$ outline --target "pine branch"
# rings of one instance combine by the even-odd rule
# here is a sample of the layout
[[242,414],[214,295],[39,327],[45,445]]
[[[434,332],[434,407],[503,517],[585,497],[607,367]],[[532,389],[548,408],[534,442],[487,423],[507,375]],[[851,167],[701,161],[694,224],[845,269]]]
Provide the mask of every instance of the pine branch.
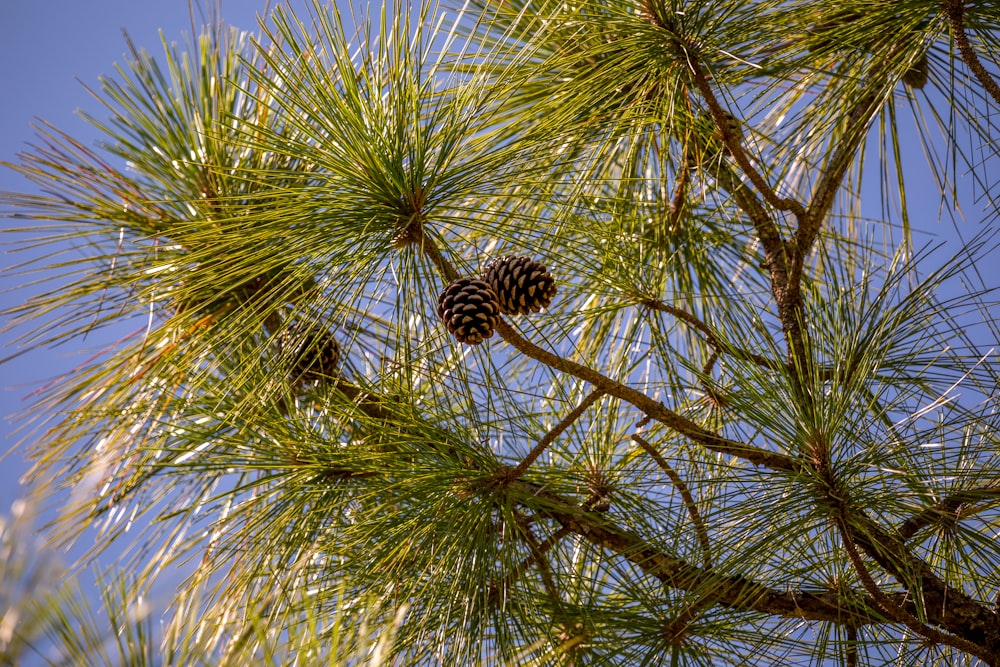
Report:
[[552,570],[545,556],[547,549],[543,551],[542,545],[532,532],[530,524],[523,515],[517,513],[518,528],[523,539],[528,546],[532,562],[536,565],[541,576],[546,593],[553,602],[557,603],[560,598]]
[[[555,369],[570,374],[591,384],[604,393],[622,399],[640,409],[647,415],[681,434],[713,451],[745,460],[752,464],[789,472],[799,472],[802,464],[787,456],[771,452],[729,439],[707,430],[640,392],[614,380],[588,367],[557,355],[541,348],[524,338],[501,317],[495,329],[505,341],[526,355]],[[457,275],[457,271],[449,264],[425,230],[421,230],[420,246],[432,259],[438,258],[435,264],[444,276]]]
[[514,468],[506,476],[505,483],[513,482],[521,477],[528,468],[544,451],[550,444],[570,426],[592,405],[605,393],[599,389],[595,389],[586,396],[583,401],[546,433],[528,455]]
[[845,518],[837,519],[846,545],[857,545],[884,570],[897,579],[907,590],[910,597],[920,600],[922,611],[932,623],[943,628],[962,641],[1000,656],[1000,622],[986,605],[970,597],[963,591],[942,581],[928,564],[911,553],[900,539],[882,530],[870,518],[850,507],[846,498],[830,496],[841,517],[850,517],[850,522]]
[[522,337],[501,318],[495,329],[505,341],[526,355],[560,371],[568,373],[593,385],[606,394],[619,398],[635,406],[652,418],[693,441],[698,443],[715,452],[742,459],[756,465],[787,472],[798,472],[802,470],[801,463],[785,455],[771,452],[729,439],[705,429],[642,393],[599,373],[590,368],[559,356],[541,348]]
[[691,177],[691,170],[688,165],[693,158],[691,145],[689,144],[684,146],[684,156],[682,165],[669,206],[668,213],[668,220],[666,232],[669,233],[678,228],[686,207],[687,201],[687,193]]
[[863,95],[846,116],[847,134],[837,144],[824,168],[805,214],[800,219],[800,223],[795,235],[795,249],[789,269],[789,283],[796,286],[801,281],[805,260],[821,230],[846,174],[866,136],[871,121],[882,102],[882,98],[873,90]]
[[[697,593],[721,605],[786,617],[851,625],[855,627],[884,622],[879,609],[895,620],[914,618],[917,612],[912,593],[889,595],[881,592],[876,586],[868,592],[871,597],[849,596],[847,605],[842,594],[799,591],[779,591],[736,575],[726,575],[692,565],[684,560],[665,554],[648,544],[638,535],[617,527],[604,516],[581,511],[576,505],[537,485],[521,481],[511,487],[518,500],[541,516],[549,517],[594,544],[625,558],[669,586]],[[921,623],[922,635],[982,658],[989,664],[996,664],[999,626],[991,611],[971,600],[971,608],[961,600],[923,596],[921,608],[930,621],[953,634],[948,636]],[[851,530],[847,539],[859,532]]]
[[509,586],[519,579],[527,569],[536,563],[538,557],[547,553],[563,538],[572,533],[570,529],[565,527],[561,527],[555,532],[537,544],[537,549],[533,549],[531,554],[517,565],[515,569],[504,577],[505,582],[505,586]]
[[996,103],[1000,104],[1000,86],[984,67],[968,39],[964,26],[965,0],[945,0],[944,7],[949,18],[952,34],[963,60]]
[[751,163],[742,146],[741,138],[730,126],[727,115],[713,92],[696,54],[691,53],[689,49],[683,49],[696,85],[704,100],[716,125],[716,129],[736,163],[768,204],[780,211],[790,211],[801,223],[805,214],[805,207],[796,199],[780,197]]
[[961,651],[981,658],[989,665],[1000,665],[1000,655],[995,656],[988,650],[960,636],[948,635],[922,622],[910,611],[897,604],[882,592],[874,580],[856,548],[845,521],[841,519],[838,523],[846,552],[863,586],[877,606],[881,610],[890,618],[904,625],[917,634],[937,643],[954,647]]
[[684,560],[661,552],[634,533],[618,527],[603,514],[584,511],[574,503],[536,484],[519,480],[510,490],[516,500],[537,514],[555,520],[564,528],[594,544],[635,564],[644,572],[671,587],[703,595],[715,604],[782,617],[836,623],[851,623],[858,627],[885,622],[870,599],[860,596],[847,596],[837,591],[776,590],[738,575],[731,575],[693,565]]
[[775,371],[784,370],[780,363],[758,354],[747,351],[722,342],[718,338],[708,325],[694,315],[680,308],[673,306],[653,297],[644,297],[638,302],[645,306],[671,315],[689,324],[704,335],[707,343],[720,353],[727,353],[744,360],[750,361],[762,367]]
[[644,15],[655,25],[669,34],[671,43],[679,60],[686,62],[695,84],[706,103],[722,140],[742,170],[769,204],[778,210],[786,210],[791,212],[800,220],[805,211],[801,203],[793,199],[779,197],[758,171],[753,167],[741,145],[741,138],[729,127],[726,111],[722,108],[705,75],[697,51],[685,44],[672,21],[665,18],[653,3],[656,0],[644,0]]

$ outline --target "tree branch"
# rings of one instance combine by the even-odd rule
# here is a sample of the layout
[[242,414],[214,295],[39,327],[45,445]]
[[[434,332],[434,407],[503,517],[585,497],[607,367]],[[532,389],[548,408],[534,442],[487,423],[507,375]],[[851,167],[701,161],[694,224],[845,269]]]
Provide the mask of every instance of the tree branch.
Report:
[[741,137],[734,132],[727,120],[727,114],[715,96],[696,56],[687,49],[680,48],[686,58],[697,88],[705,101],[721,138],[741,170],[749,179],[767,203],[776,209],[793,213],[800,222],[805,214],[805,209],[801,202],[791,198],[780,197],[750,162],[742,146]]
[[[506,487],[517,502],[528,508],[537,516],[553,519],[562,527],[532,550],[532,557],[510,575],[515,578],[567,533],[573,533],[634,563],[648,574],[671,586],[696,593],[715,604],[776,615],[860,626],[885,621],[875,610],[881,609],[894,621],[913,625],[919,613],[925,613],[930,622],[952,633],[944,635],[925,624],[920,624],[924,636],[986,659],[995,645],[999,646],[1000,625],[987,608],[942,582],[924,562],[912,556],[898,540],[882,531],[863,515],[852,515],[858,527],[847,532],[845,540],[856,543],[884,569],[909,587],[909,591],[897,593],[868,592],[871,597],[846,597],[837,591],[779,591],[736,575],[720,574],[708,566],[700,567],[663,553],[639,536],[613,525],[604,514],[592,511],[530,482],[515,480]],[[380,419],[388,419],[392,413],[352,384],[341,382],[336,386],[368,415]],[[650,445],[642,447],[660,464],[661,455]],[[590,393],[581,405],[596,400],[597,391]],[[704,547],[706,538],[703,524],[698,535]],[[688,493],[684,499],[689,508],[694,507],[693,499]],[[701,516],[691,515],[697,531]],[[665,472],[673,469],[668,465],[659,465]],[[632,437],[642,446],[645,439]],[[682,479],[678,490],[685,489]]]
[[990,655],[984,648],[963,638],[945,634],[921,621],[910,611],[899,606],[882,592],[872,577],[856,548],[846,524],[846,519],[841,518],[838,523],[846,552],[864,587],[879,608],[893,620],[904,625],[917,634],[937,643],[947,645],[969,654],[979,657],[989,664],[995,664]]
[[633,434],[630,438],[641,446],[667,475],[683,499],[703,550],[703,565],[706,570],[712,567],[711,547],[706,528],[702,521],[696,504],[687,486],[677,473],[660,453],[644,438],[637,434]]
[[709,326],[693,314],[652,297],[643,297],[638,303],[649,308],[669,314],[689,324],[703,334],[708,342],[716,351],[728,353],[739,358],[752,362],[762,367],[777,371],[783,370],[783,366],[779,363],[766,357],[732,346],[719,340]]
[[518,513],[516,518],[521,535],[529,549],[531,562],[537,565],[547,594],[554,603],[560,599],[551,568],[545,557],[545,553],[548,549],[543,550],[541,545],[534,535],[527,519]]
[[964,28],[964,0],[945,0],[944,7],[948,15],[953,36],[963,60],[994,100],[1000,105],[1000,87],[985,68],[972,47]]
[[877,108],[881,106],[881,98],[874,92],[868,91],[851,110],[846,119],[847,135],[837,142],[830,159],[823,170],[805,215],[800,220],[800,224],[795,235],[795,249],[789,269],[789,282],[797,286],[801,280],[805,260],[811,249],[833,204],[835,196],[841,185],[858,149],[866,137],[870,122]]
[[429,257],[444,279],[447,284],[457,279],[459,275],[457,271],[443,255],[438,247],[429,236],[422,232],[420,243],[420,249]]
[[791,472],[802,471],[802,464],[791,457],[754,447],[725,437],[707,430],[642,393],[601,374],[590,368],[559,356],[541,348],[522,337],[501,317],[495,329],[505,341],[523,353],[557,370],[568,373],[593,385],[609,395],[614,396],[634,405],[649,416],[675,431],[715,452],[739,458],[760,466]]
[[690,147],[685,145],[684,152],[684,159],[678,172],[678,176],[674,194],[669,205],[667,229],[663,231],[668,234],[675,231],[678,227],[687,202],[687,192],[690,179],[690,174],[691,170],[688,165]]
[[799,219],[804,213],[804,207],[796,200],[779,197],[763,177],[752,165],[742,147],[740,139],[729,126],[725,112],[715,96],[702,69],[697,53],[686,45],[677,33],[676,27],[658,12],[651,0],[644,0],[644,8],[647,19],[657,27],[669,33],[671,44],[678,58],[686,62],[694,80],[696,86],[704,99],[724,143],[741,169],[768,203],[776,209],[790,211]]
[[635,564],[644,572],[671,587],[693,592],[710,599],[713,603],[737,609],[785,617],[842,624],[849,623],[857,627],[885,622],[870,599],[861,596],[845,598],[843,592],[827,591],[776,590],[741,576],[726,574],[692,565],[685,560],[667,555],[649,544],[638,535],[618,527],[609,521],[605,515],[582,510],[574,503],[533,483],[518,481],[510,489],[517,501],[531,508],[534,513],[551,519],[580,537]]
[[[541,348],[524,338],[501,317],[494,328],[506,342],[528,356],[557,370],[568,373],[593,385],[604,393],[621,399],[635,406],[649,416],[681,434],[713,451],[745,460],[755,465],[791,472],[802,471],[801,463],[786,455],[771,452],[729,439],[705,429],[642,393],[616,381],[588,367],[564,358]],[[421,229],[420,248],[430,256],[444,277],[457,276],[457,272],[443,256],[432,239]]]
[[507,476],[507,483],[512,482],[518,479],[548,446],[605,393],[599,389],[595,389],[586,396],[584,400],[543,436],[532,450]]
[[[921,610],[933,624],[946,630],[953,635],[1000,656],[1000,620],[987,606],[972,598],[963,591],[942,581],[928,564],[912,554],[901,540],[883,530],[864,514],[847,508],[844,499],[835,499],[841,515],[850,514],[851,524],[839,519],[842,531],[851,544],[859,547],[884,570],[895,578],[908,590],[908,597],[921,601]],[[907,609],[905,613],[912,614],[916,612]]]
[[[926,637],[981,657],[984,651],[1000,657],[1000,619],[985,605],[940,578],[931,566],[910,551],[898,536],[888,533],[863,512],[852,507],[848,495],[829,468],[829,461],[824,458],[815,468],[825,486],[825,495],[853,566],[869,594],[890,617]],[[894,577],[905,590],[908,599],[918,603],[916,611],[886,602],[857,552],[856,544],[887,573]],[[958,639],[947,636],[917,620],[918,615]]]

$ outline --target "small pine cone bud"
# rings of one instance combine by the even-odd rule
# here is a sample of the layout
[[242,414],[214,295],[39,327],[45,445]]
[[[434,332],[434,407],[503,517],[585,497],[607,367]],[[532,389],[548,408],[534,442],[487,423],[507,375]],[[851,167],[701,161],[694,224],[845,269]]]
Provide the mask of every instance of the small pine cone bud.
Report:
[[808,45],[808,51],[812,53],[818,51],[826,51],[843,48],[838,42],[844,41],[838,38],[837,32],[843,30],[847,26],[864,17],[859,11],[838,8],[831,11],[825,10],[817,15],[815,25],[809,30]]
[[501,313],[514,315],[535,312],[547,307],[557,292],[557,287],[554,279],[544,266],[528,257],[502,256],[490,262],[485,269],[483,278],[492,288],[498,297]]
[[926,84],[928,80],[929,70],[929,63],[928,54],[924,53],[903,75],[902,79],[905,85],[912,89],[922,89]]
[[280,348],[290,356],[292,382],[313,382],[333,376],[340,359],[340,348],[338,342],[328,330],[315,326],[306,326],[295,324],[281,334],[279,341]]
[[492,336],[499,317],[500,309],[496,294],[489,284],[481,280],[469,278],[459,278],[450,283],[441,293],[438,300],[438,315],[445,323],[449,331],[459,342],[476,346]]

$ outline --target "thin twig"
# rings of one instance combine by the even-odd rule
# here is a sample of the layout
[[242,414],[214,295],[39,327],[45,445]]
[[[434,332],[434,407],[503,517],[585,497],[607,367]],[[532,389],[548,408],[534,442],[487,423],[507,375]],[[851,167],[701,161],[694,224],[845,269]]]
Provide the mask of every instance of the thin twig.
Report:
[[539,542],[535,537],[528,522],[524,520],[524,517],[518,513],[518,526],[521,536],[529,548],[533,562],[537,566],[547,593],[554,602],[559,600],[558,589],[555,584],[551,569]]
[[703,555],[703,564],[706,569],[710,569],[712,565],[711,549],[707,529],[702,521],[696,504],[687,486],[678,474],[658,451],[643,437],[638,434],[632,434],[631,439],[640,445],[666,474],[681,496],[687,509],[702,547]]
[[750,361],[760,366],[777,371],[782,370],[783,366],[778,362],[758,354],[741,349],[720,341],[710,327],[696,316],[682,309],[651,297],[644,297],[638,302],[647,307],[669,314],[691,325],[705,336],[706,342],[719,352],[726,352],[742,359]]
[[710,593],[701,596],[688,605],[673,619],[662,626],[662,632],[667,642],[673,645],[680,644],[683,640],[691,624],[702,610],[710,607],[714,605],[715,601]]
[[905,541],[910,539],[921,529],[944,518],[956,518],[967,506],[984,501],[1000,502],[1000,486],[988,486],[956,492],[905,520],[896,531],[899,538]]
[[994,100],[1000,105],[1000,86],[985,68],[972,47],[964,28],[964,6],[965,0],[945,0],[944,5],[949,18],[953,36],[963,60]]
[[513,583],[530,567],[536,562],[536,556],[544,554],[551,550],[559,540],[573,532],[568,528],[561,526],[557,531],[538,544],[537,549],[537,555],[533,549],[532,554],[526,558],[505,578],[508,585]]
[[703,366],[702,371],[702,376],[698,381],[709,400],[717,407],[726,407],[728,402],[722,393],[714,387],[711,381],[711,375],[715,365],[719,357],[718,352],[713,351],[709,358]]
[[430,258],[432,262],[441,274],[445,281],[449,283],[457,279],[459,275],[457,271],[454,267],[442,254],[436,243],[421,230],[422,234],[420,241],[420,249]]
[[574,637],[580,628],[561,609],[559,604],[561,600],[553,572],[540,543],[534,535],[528,521],[519,521],[519,526],[523,539],[528,546],[541,577],[543,585],[554,607],[554,621],[560,625],[563,635],[560,647],[563,650],[573,651],[573,647],[580,641],[574,641]]
[[595,389],[588,394],[579,405],[578,405],[543,436],[529,454],[512,470],[508,474],[507,480],[512,481],[518,479],[539,456],[543,453],[546,448],[604,394],[603,390]]
[[742,171],[754,185],[765,201],[777,210],[790,211],[801,222],[805,213],[805,208],[801,202],[791,198],[780,197],[751,163],[742,146],[741,138],[729,125],[726,112],[714,94],[697,58],[686,49],[682,49],[685,55],[696,85],[708,108],[723,142]]
[[873,91],[868,91],[850,111],[846,118],[847,135],[837,141],[831,157],[823,170],[805,215],[801,220],[795,235],[795,250],[789,270],[789,282],[797,285],[801,278],[805,260],[811,249],[833,204],[836,195],[859,147],[866,137],[870,122],[876,110],[881,104],[881,98]]
[[740,139],[728,125],[726,114],[713,92],[695,51],[684,44],[678,35],[675,26],[671,25],[658,13],[650,0],[644,0],[645,15],[650,22],[669,33],[676,55],[687,63],[695,84],[705,101],[724,143],[740,167],[768,203],[776,209],[790,211],[799,219],[806,211],[801,203],[792,199],[779,197],[766,181],[762,175],[754,169],[742,147]]
[[683,162],[680,166],[679,173],[674,193],[669,206],[668,219],[665,232],[670,233],[678,228],[686,203],[688,185],[690,181],[690,174],[691,170],[688,165],[690,145],[686,145],[684,149],[684,157]]

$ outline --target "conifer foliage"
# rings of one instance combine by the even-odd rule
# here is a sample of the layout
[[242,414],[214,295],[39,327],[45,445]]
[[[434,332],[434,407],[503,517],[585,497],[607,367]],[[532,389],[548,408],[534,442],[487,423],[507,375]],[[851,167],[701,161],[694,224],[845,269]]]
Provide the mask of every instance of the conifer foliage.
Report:
[[[106,596],[111,627],[129,627],[164,664],[607,665],[1000,665],[1000,472],[995,255],[1000,5],[949,0],[552,0],[331,6],[315,1],[276,5],[252,35],[216,24],[155,56],[139,48],[94,90],[108,117],[89,119],[104,135],[97,148],[43,123],[36,143],[7,165],[30,180],[24,192],[1,195],[33,258],[21,269],[53,282],[6,317],[23,347],[78,346],[106,337],[108,346],[33,394],[32,414],[45,416],[42,428],[25,430],[40,496],[69,504],[51,539],[68,540],[94,526],[98,553],[129,545],[119,592]],[[135,622],[136,601],[179,562],[188,568],[154,638]],[[961,191],[977,196],[956,224],[966,242],[949,258],[919,242],[958,218]],[[57,631],[67,663],[87,664],[87,647]],[[912,203],[934,183],[936,211]]]

